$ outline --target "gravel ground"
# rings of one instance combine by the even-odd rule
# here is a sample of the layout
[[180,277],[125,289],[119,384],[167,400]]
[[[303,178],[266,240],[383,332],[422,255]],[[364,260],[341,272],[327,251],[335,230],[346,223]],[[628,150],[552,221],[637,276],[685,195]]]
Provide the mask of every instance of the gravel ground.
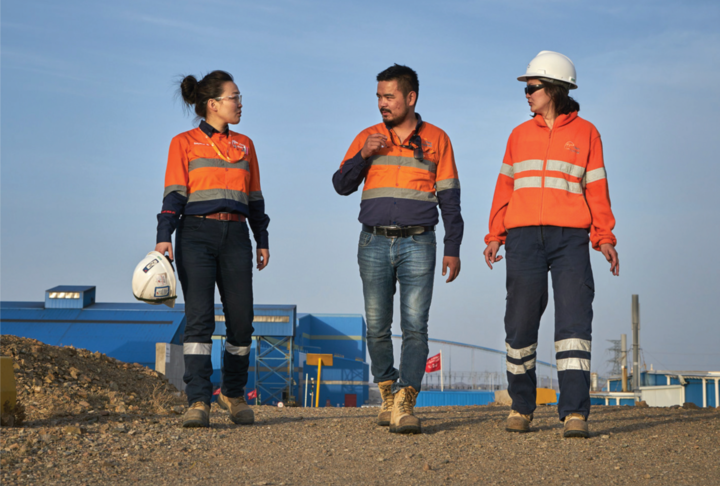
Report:
[[504,431],[504,421],[509,409],[502,406],[421,408],[417,411],[424,424],[423,435],[401,437],[373,424],[377,408],[323,408],[319,409],[255,407],[256,425],[236,426],[213,404],[211,429],[181,429],[179,415],[142,416],[113,413],[107,416],[88,414],[45,421],[28,422],[24,428],[2,428],[2,484],[195,484],[206,481],[256,485],[349,484],[385,484],[396,480],[404,484],[630,484],[702,485],[720,483],[720,414],[717,409],[692,410],[624,407],[595,407],[591,416],[591,439],[563,439],[555,407],[542,407],[537,411],[533,434],[511,434]]

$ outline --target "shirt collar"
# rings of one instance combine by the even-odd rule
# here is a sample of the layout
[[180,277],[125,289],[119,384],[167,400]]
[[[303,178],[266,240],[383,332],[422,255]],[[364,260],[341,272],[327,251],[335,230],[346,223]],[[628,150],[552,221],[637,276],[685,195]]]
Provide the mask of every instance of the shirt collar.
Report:
[[[209,124],[204,120],[203,119],[200,123],[199,127],[204,134],[211,138],[214,133],[221,133]],[[222,134],[226,136],[228,136],[229,132],[229,128],[222,133]]]
[[[423,125],[423,121],[421,116],[420,114],[416,112],[415,114],[417,121],[415,130],[410,134],[411,138],[413,134],[418,135],[421,127]],[[394,131],[386,124],[384,124],[385,127],[392,140],[393,135]],[[400,140],[400,144],[404,141]],[[394,136],[397,137],[397,135]]]

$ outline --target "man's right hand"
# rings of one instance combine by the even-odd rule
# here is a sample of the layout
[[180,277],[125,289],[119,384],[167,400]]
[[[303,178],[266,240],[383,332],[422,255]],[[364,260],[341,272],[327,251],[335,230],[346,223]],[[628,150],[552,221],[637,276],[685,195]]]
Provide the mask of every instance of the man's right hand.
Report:
[[483,253],[485,258],[486,263],[491,270],[493,269],[492,264],[499,261],[504,258],[498,254],[500,243],[499,241],[491,241],[487,246]]
[[385,147],[385,142],[387,141],[387,137],[380,133],[376,133],[369,135],[362,149],[361,150],[360,154],[363,159],[367,159],[373,155],[379,150]]
[[164,256],[167,251],[169,259],[172,261],[174,260],[172,247],[172,243],[170,242],[161,242],[156,245],[155,250]]

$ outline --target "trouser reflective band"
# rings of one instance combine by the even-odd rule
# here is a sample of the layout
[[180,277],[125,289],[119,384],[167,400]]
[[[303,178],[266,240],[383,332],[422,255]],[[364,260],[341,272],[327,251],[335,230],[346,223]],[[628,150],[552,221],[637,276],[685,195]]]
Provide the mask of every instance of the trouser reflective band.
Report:
[[211,355],[212,349],[212,343],[183,343],[183,351],[184,355]]
[[225,344],[225,351],[232,355],[241,356],[247,356],[250,352],[251,346],[235,346],[226,341]]
[[578,338],[570,338],[555,342],[556,356],[557,366],[558,372],[574,370],[590,372],[590,361],[591,341]]
[[531,345],[520,349],[514,349],[506,342],[507,358],[506,363],[507,371],[515,375],[524,374],[529,370],[534,369],[536,365],[536,356],[537,342]]

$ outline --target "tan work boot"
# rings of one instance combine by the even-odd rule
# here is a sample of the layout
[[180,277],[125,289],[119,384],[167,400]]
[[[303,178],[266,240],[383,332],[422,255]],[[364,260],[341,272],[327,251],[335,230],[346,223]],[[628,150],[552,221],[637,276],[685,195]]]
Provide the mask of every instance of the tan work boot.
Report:
[[513,432],[521,433],[525,433],[530,431],[530,424],[533,419],[533,415],[524,415],[514,410],[512,410],[509,415],[506,422],[506,431]]
[[230,415],[230,419],[236,424],[245,425],[249,425],[254,423],[254,413],[247,403],[244,396],[236,398],[230,398],[221,393],[217,396],[217,402],[220,407],[221,408],[228,411]]
[[576,413],[572,413],[564,418],[564,429],[563,436],[566,438],[588,438],[589,434],[588,425],[586,419],[582,414]]
[[417,434],[421,433],[421,424],[419,419],[414,416],[414,407],[418,393],[412,386],[402,388],[395,394],[390,424],[390,433]]
[[184,414],[182,426],[186,428],[197,427],[209,427],[209,420],[210,406],[209,406],[203,402],[194,402]]
[[380,391],[382,399],[382,403],[379,414],[377,418],[377,424],[381,426],[390,426],[391,417],[394,401],[394,396],[392,392],[392,386],[394,382],[392,379],[387,381],[378,383],[378,387]]

